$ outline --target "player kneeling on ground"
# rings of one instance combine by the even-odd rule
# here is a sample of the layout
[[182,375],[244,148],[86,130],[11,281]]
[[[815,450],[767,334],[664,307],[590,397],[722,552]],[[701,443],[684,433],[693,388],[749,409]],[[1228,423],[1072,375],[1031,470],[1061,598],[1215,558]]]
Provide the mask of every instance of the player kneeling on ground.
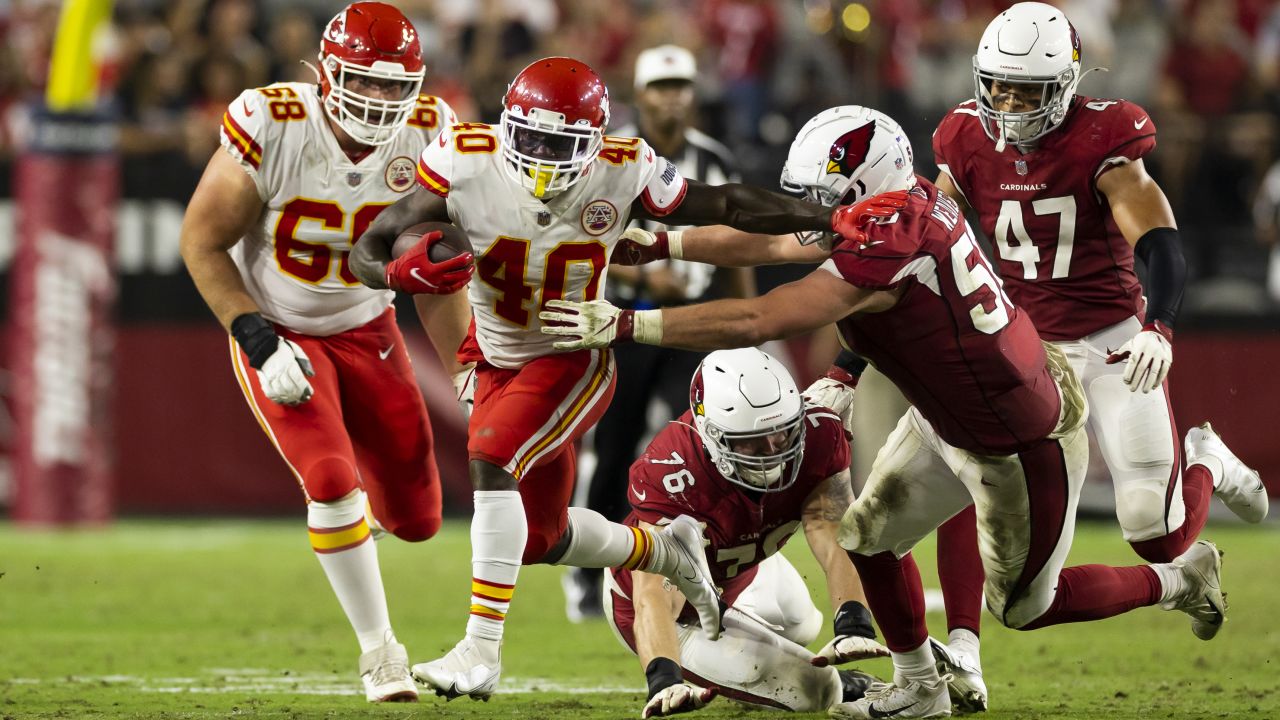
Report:
[[[855,569],[836,541],[840,518],[853,499],[849,471],[849,443],[839,414],[805,401],[785,368],[776,359],[754,348],[716,351],[706,357],[692,379],[689,410],[662,430],[630,469],[628,525],[653,530],[684,513],[704,525],[711,576],[729,607],[723,617],[724,633],[718,641],[707,640],[697,627],[697,615],[679,592],[658,575],[619,568],[606,572],[605,613],[621,641],[638,656],[648,677],[649,695],[643,717],[663,716],[700,708],[717,693],[753,705],[797,711],[814,711],[860,698],[874,678],[856,671],[838,671],[829,665],[888,654],[876,637]],[[835,617],[835,636],[816,659],[804,646],[820,634],[822,618],[797,570],[778,552],[796,530],[801,528],[825,575]]]

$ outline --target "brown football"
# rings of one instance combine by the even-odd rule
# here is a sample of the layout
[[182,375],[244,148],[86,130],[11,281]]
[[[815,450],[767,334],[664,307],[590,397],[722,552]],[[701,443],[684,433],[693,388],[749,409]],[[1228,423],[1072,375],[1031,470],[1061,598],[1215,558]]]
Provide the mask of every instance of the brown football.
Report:
[[438,230],[444,235],[430,245],[427,252],[429,260],[438,263],[464,253],[473,251],[468,237],[462,229],[450,223],[438,222],[426,222],[409,227],[398,236],[392,248],[392,258],[398,258],[418,244],[422,236]]

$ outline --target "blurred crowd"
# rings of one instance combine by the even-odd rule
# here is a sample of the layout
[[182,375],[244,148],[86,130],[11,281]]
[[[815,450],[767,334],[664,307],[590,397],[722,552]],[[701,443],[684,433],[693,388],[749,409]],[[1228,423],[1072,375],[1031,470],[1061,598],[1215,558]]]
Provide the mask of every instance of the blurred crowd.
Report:
[[[609,82],[615,108],[613,127],[629,120],[633,61],[640,49],[664,43],[683,45],[698,54],[701,128],[730,145],[748,181],[773,187],[793,131],[816,111],[834,104],[856,103],[876,106],[897,118],[912,136],[922,174],[933,176],[929,136],[941,115],[974,92],[970,60],[983,27],[1010,2],[975,0],[396,0],[419,28],[429,67],[425,91],[445,97],[465,119],[496,120],[506,82],[529,60],[549,54],[570,54],[594,66]],[[1085,95],[1126,98],[1147,107],[1159,130],[1159,148],[1147,163],[1176,208],[1195,282],[1188,298],[1189,311],[1270,312],[1280,300],[1280,200],[1280,133],[1280,0],[1058,0],[1083,39],[1083,66],[1108,69],[1088,74],[1079,89]],[[116,0],[113,29],[94,44],[121,121],[127,192],[157,191],[185,200],[216,143],[219,115],[242,89],[284,80],[311,81],[322,26],[344,3],[340,0]],[[40,96],[60,3],[53,0],[0,1],[0,113],[7,119],[0,134],[0,154],[20,149],[23,101]],[[1270,256],[1272,293],[1266,292]]]

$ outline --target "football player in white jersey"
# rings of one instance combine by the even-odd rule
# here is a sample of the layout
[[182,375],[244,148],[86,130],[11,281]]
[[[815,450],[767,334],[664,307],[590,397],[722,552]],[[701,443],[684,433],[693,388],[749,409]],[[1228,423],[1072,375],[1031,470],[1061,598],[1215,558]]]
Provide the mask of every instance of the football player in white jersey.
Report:
[[[312,546],[360,642],[359,668],[368,701],[417,700],[405,649],[396,639],[391,627],[370,526],[414,542],[430,539],[441,525],[441,491],[428,416],[391,308],[392,291],[367,289],[351,274],[348,259],[351,246],[377,214],[413,187],[415,157],[456,117],[443,100],[420,93],[424,70],[419,39],[411,23],[393,6],[360,1],[345,8],[327,25],[321,41],[319,84],[283,83],[242,92],[222,117],[221,148],[215,152],[189,205],[180,236],[185,264],[206,302],[231,336],[231,361],[241,389],[255,417],[303,489]],[[465,375],[453,354],[465,335],[470,313],[460,294],[417,297],[419,314],[448,370]],[[447,289],[461,287],[470,276],[469,260],[463,258],[430,278]]]
[[[466,637],[445,658],[413,667],[415,676],[445,696],[487,697],[498,683],[503,625],[521,563],[545,562],[585,567],[626,566],[669,576],[698,610],[704,631],[714,638],[719,632],[719,606],[710,584],[698,529],[678,518],[663,532],[623,526],[585,508],[568,508],[574,477],[574,442],[601,416],[613,393],[614,371],[609,349],[559,353],[540,331],[539,311],[552,299],[593,299],[600,296],[610,254],[631,218],[661,218],[675,224],[725,224],[762,233],[829,229],[832,209],[735,183],[716,187],[685,180],[672,162],[658,156],[642,139],[604,137],[609,114],[608,91],[593,69],[571,58],[545,58],[526,67],[509,85],[500,127],[474,123],[455,125],[422,153],[417,170],[420,188],[388,209],[357,242],[350,267],[371,288],[385,287],[390,269],[389,245],[405,227],[429,220],[453,222],[467,232],[476,250],[476,279],[468,289],[476,327],[459,354],[463,361],[477,361],[477,385],[468,443],[476,505],[472,523],[473,571],[471,610]],[[661,559],[671,544],[668,533],[680,535],[677,546],[695,572],[687,575]]]

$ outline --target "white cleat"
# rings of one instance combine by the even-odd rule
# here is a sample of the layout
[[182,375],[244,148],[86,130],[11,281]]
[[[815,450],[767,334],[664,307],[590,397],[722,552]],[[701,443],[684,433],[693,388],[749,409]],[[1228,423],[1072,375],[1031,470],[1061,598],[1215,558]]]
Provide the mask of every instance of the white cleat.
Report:
[[1165,610],[1179,610],[1191,616],[1193,633],[1202,640],[1210,640],[1217,634],[1226,619],[1226,596],[1220,589],[1222,554],[1211,542],[1200,540],[1170,563],[1183,576],[1186,588],[1181,596],[1162,604]]
[[944,675],[929,685],[915,680],[902,687],[888,683],[875,683],[861,700],[850,703],[836,704],[829,709],[829,715],[840,720],[871,720],[881,718],[938,718],[951,716],[952,705],[948,690],[949,676]]
[[988,708],[988,692],[983,677],[981,668],[967,655],[953,649],[945,643],[931,637],[929,641],[939,675],[950,676],[947,686],[954,710],[963,713],[985,712]]
[[693,518],[682,514],[655,535],[655,539],[666,544],[673,557],[677,558],[675,568],[668,577],[678,588],[697,611],[704,634],[711,640],[718,639],[721,629],[721,609],[719,596],[711,579],[711,574],[704,550],[704,540],[701,528]]
[[475,700],[488,700],[496,689],[500,676],[500,641],[474,639],[468,635],[463,638],[451,651],[441,658],[430,662],[415,664],[412,669],[412,676],[424,685],[450,700],[466,695]]
[[362,654],[359,660],[359,669],[367,700],[371,702],[417,702],[418,692],[409,671],[407,651],[401,643],[389,642],[381,646]]
[[1250,523],[1259,523],[1267,517],[1269,503],[1267,491],[1260,478],[1259,473],[1243,464],[1225,444],[1209,423],[1209,421],[1189,430],[1185,439],[1185,452],[1188,464],[1202,463],[1206,456],[1216,459],[1220,463],[1222,470],[1218,485],[1213,492],[1237,516]]

